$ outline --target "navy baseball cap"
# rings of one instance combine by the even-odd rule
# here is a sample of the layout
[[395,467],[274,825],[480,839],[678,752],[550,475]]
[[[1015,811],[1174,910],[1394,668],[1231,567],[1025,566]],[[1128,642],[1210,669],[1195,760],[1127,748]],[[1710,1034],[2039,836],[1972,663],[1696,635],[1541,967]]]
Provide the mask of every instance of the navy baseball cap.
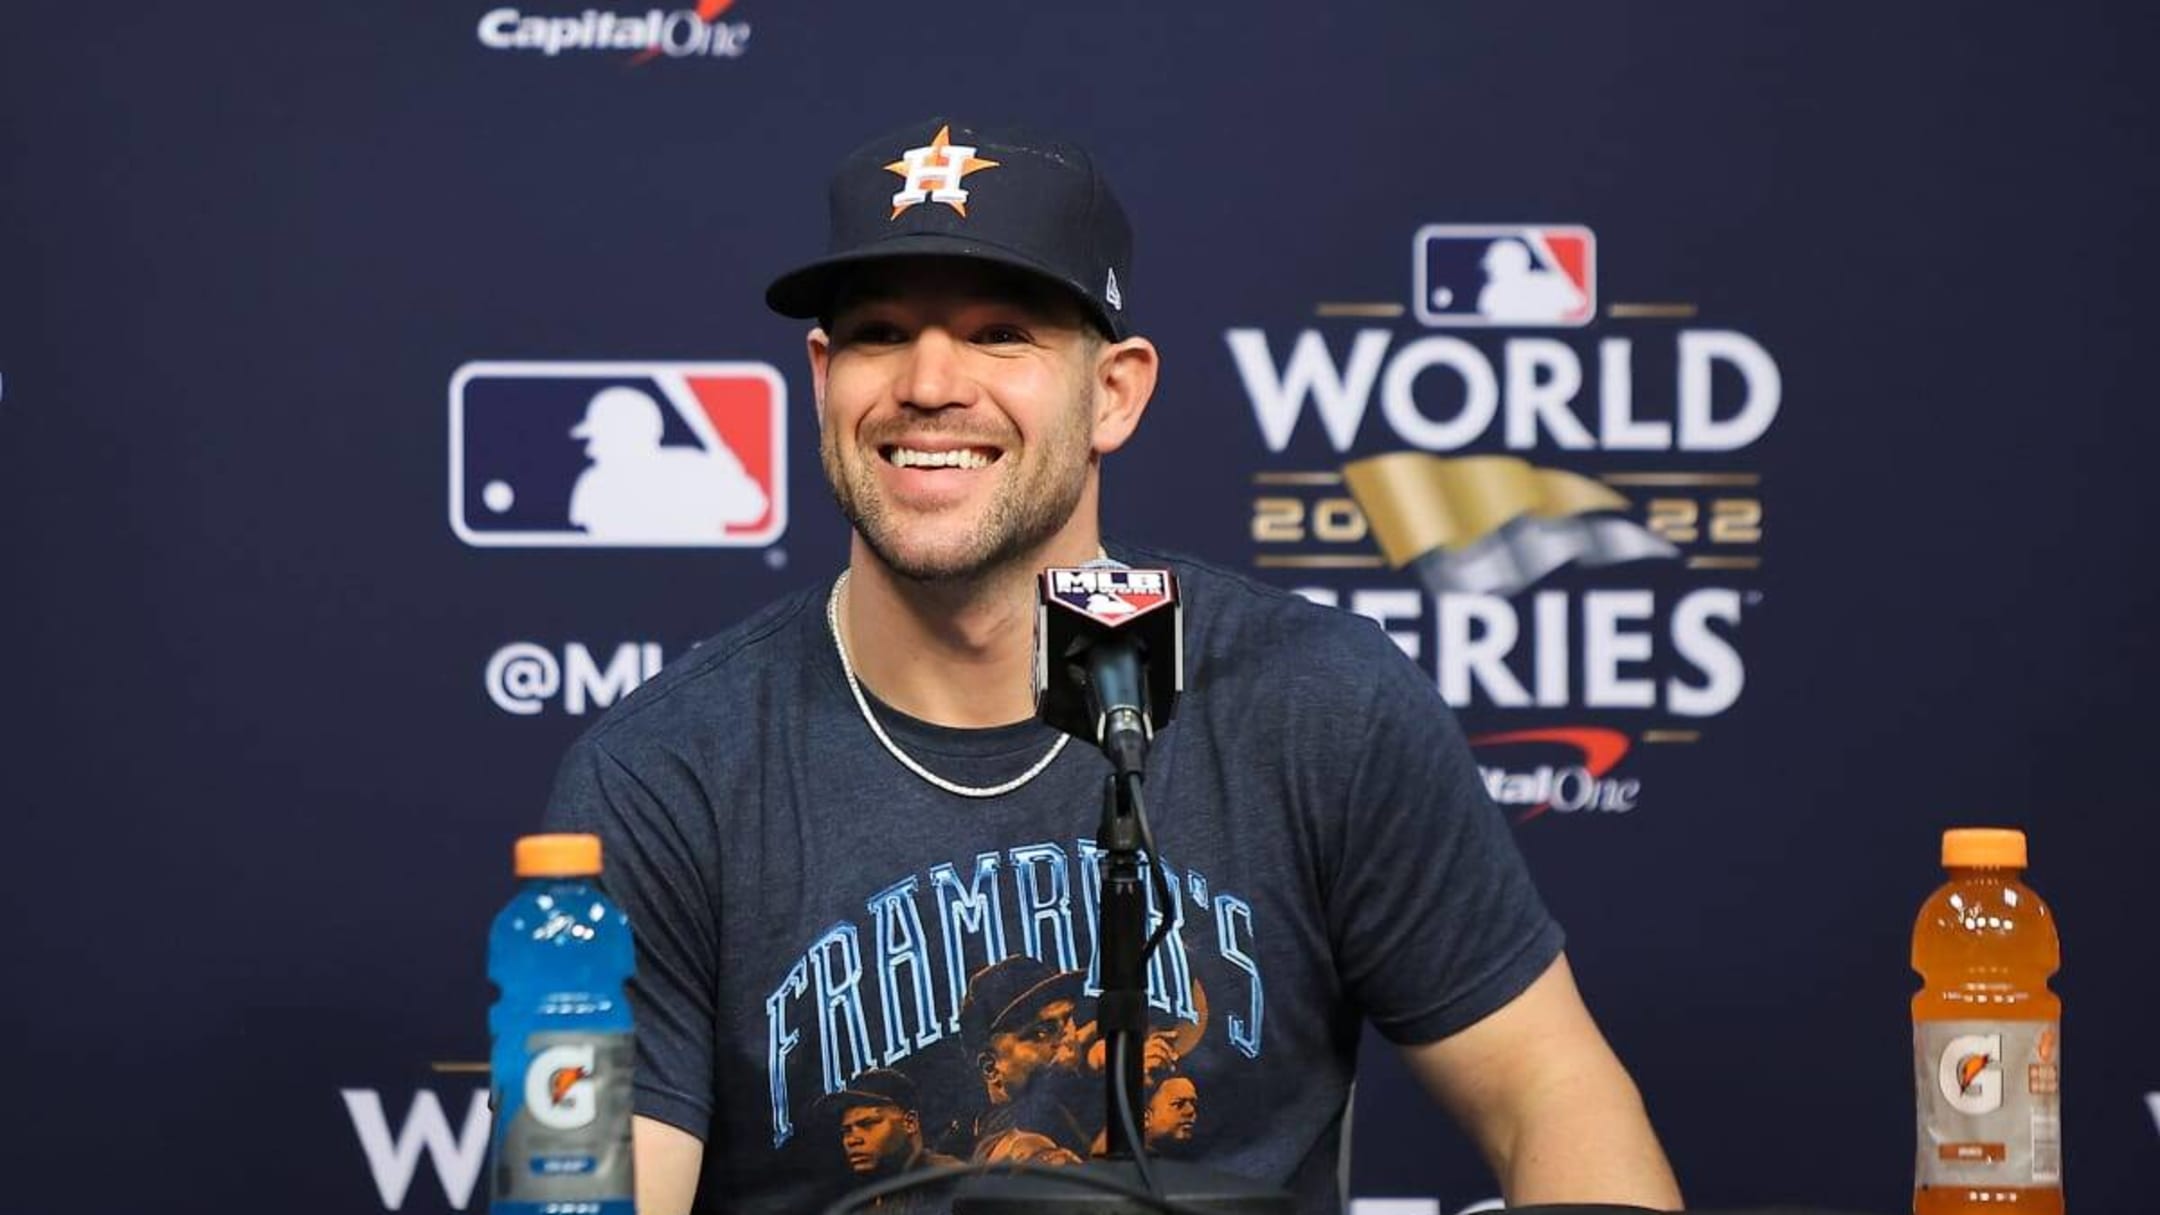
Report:
[[960,1015],[964,1041],[975,1047],[986,1045],[994,1034],[1022,1025],[1033,1018],[1043,1005],[1059,1000],[1079,1001],[1084,993],[1085,974],[1079,970],[1061,971],[1028,955],[1016,955],[977,971],[970,979]]
[[849,272],[865,263],[888,258],[929,256],[971,258],[1024,271],[1048,280],[1077,297],[1089,316],[1114,341],[1134,332],[1123,305],[1130,287],[1132,234],[1128,220],[1096,163],[1082,148],[1063,140],[1016,130],[977,128],[946,118],[932,118],[876,138],[847,155],[829,185],[830,227],[827,254],[778,278],[765,291],[768,307],[793,319],[829,317],[835,294]]
[[821,1096],[813,1105],[813,1115],[819,1117],[836,1117],[863,1105],[888,1104],[908,1113],[919,1110],[916,1084],[903,1073],[892,1069],[871,1067],[848,1081],[841,1090]]

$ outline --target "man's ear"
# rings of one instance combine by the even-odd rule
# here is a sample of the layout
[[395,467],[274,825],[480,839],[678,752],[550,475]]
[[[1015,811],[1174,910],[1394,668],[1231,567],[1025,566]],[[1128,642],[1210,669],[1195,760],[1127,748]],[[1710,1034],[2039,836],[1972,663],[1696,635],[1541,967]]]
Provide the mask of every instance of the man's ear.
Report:
[[820,432],[824,427],[824,405],[831,352],[830,337],[822,327],[813,327],[806,335],[806,350],[811,371],[813,392],[812,398],[813,410]]
[[1091,448],[1098,454],[1110,454],[1124,445],[1135,431],[1155,389],[1159,370],[1160,354],[1149,339],[1137,337],[1103,345],[1098,352],[1093,373],[1097,405]]

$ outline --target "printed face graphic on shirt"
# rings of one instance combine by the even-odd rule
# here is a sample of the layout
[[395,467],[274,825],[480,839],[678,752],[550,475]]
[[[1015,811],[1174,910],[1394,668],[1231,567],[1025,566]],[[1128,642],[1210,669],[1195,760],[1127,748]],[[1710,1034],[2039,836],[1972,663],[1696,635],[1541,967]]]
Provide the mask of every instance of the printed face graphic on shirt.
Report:
[[874,1103],[855,1106],[840,1115],[840,1145],[851,1172],[863,1175],[884,1174],[899,1171],[921,1150],[922,1142],[917,1115],[890,1104]]
[[1167,1145],[1188,1143],[1192,1138],[1197,1120],[1198,1095],[1196,1087],[1190,1078],[1183,1076],[1170,1076],[1156,1087],[1145,1109],[1144,1135],[1146,1148],[1151,1151],[1163,1151]]
[[[787,1147],[815,1105],[879,1069],[904,1073],[919,1093],[910,1153],[1073,1162],[1101,1150],[1107,1053],[1095,1020],[1101,960],[1094,936],[1103,853],[1086,839],[1025,844],[898,876],[867,896],[841,897],[863,917],[835,922],[781,969],[763,1001],[774,1148]],[[1147,964],[1149,1034],[1141,1045],[1144,1090],[1162,1105],[1155,1134],[1183,1143],[1195,1133],[1198,1099],[1211,1069],[1241,1067],[1261,1058],[1265,1009],[1253,906],[1202,874],[1168,865],[1173,928]],[[841,1126],[842,1154],[856,1175],[877,1167],[891,1143],[869,1119],[880,1103],[865,1102]],[[1150,931],[1165,918],[1150,884]]]
[[1037,1076],[1051,1071],[1076,1072],[1079,1062],[1077,1047],[1079,1036],[1072,1017],[1076,1006],[1073,1000],[1055,1000],[1038,1008],[1029,1022],[1016,1031],[995,1033],[991,1038],[989,1072],[992,1078],[992,1102],[1012,1101],[1025,1094]]

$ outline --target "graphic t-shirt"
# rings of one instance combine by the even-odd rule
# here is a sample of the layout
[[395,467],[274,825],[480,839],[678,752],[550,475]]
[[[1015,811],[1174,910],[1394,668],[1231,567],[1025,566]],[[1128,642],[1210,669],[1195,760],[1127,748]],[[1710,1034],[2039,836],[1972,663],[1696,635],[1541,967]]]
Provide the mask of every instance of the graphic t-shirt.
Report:
[[[1104,1094],[1093,1008],[1099,970],[1094,928],[1102,855],[1094,843],[1109,763],[1079,740],[1021,789],[986,800],[951,795],[909,772],[876,740],[848,689],[819,588],[778,602],[684,656],[611,711],[565,757],[547,825],[604,836],[607,887],[636,932],[637,1112],[684,1129],[706,1143],[696,1211],[805,1211],[896,1170],[943,1158],[1071,1163],[1101,1149]],[[1511,1000],[1550,965],[1562,945],[1448,710],[1430,682],[1371,622],[1189,559],[1114,545],[1119,560],[1176,570],[1186,611],[1186,690],[1149,756],[1145,803],[1175,905],[1150,908],[1176,925],[1150,963],[1144,1137],[1150,1150],[1284,1186],[1307,1212],[1339,1209],[1338,1160],[1362,1017],[1398,1043],[1431,1042],[1470,1025]],[[1058,737],[1033,721],[989,729],[941,728],[871,702],[892,740],[931,771],[964,785],[996,785],[1027,771]]]

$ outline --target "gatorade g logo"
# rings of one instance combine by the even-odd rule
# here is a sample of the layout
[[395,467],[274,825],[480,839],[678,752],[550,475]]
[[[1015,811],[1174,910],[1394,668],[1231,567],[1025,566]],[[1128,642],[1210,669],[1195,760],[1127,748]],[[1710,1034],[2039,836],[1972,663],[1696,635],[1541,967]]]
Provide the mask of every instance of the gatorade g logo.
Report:
[[595,1047],[588,1043],[554,1045],[535,1056],[528,1068],[525,1085],[526,1107],[542,1126],[558,1130],[579,1129],[593,1122],[597,1113],[594,1073],[596,1057]]
[[1961,1036],[1951,1040],[1945,1047],[1940,1058],[1938,1072],[1940,1089],[1953,1108],[1965,1114],[1978,1115],[1993,1112],[2001,1106],[2003,1098],[2001,1069],[2002,1041],[2001,1034]]

